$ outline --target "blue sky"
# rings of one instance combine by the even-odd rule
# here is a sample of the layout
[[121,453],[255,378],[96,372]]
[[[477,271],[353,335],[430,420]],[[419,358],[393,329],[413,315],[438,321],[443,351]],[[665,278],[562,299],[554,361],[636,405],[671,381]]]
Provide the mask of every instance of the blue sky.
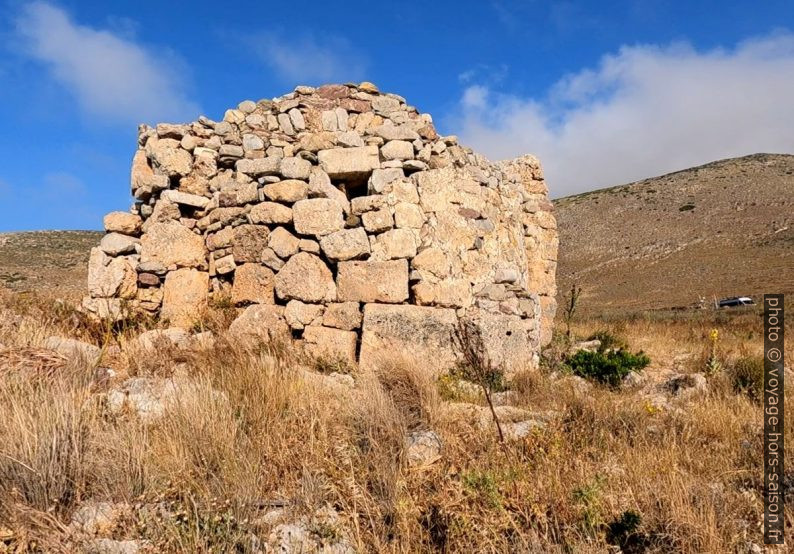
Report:
[[400,93],[421,110],[432,113],[441,132],[453,135],[495,159],[531,152],[542,158],[554,197],[617,184],[726,157],[762,151],[794,152],[794,3],[787,1],[746,2],[625,0],[604,2],[483,1],[371,3],[349,2],[213,2],[111,1],[27,2],[0,0],[0,230],[99,228],[103,212],[129,208],[128,175],[138,122],[189,121],[202,114],[216,119],[241,100],[277,96],[300,84],[370,80],[384,90]]

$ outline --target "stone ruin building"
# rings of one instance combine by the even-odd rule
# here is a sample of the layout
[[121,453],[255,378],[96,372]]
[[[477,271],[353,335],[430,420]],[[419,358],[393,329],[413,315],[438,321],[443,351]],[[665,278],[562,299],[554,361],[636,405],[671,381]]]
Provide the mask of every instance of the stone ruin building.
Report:
[[492,361],[508,370],[535,366],[540,345],[549,341],[555,309],[556,225],[539,161],[530,155],[496,164],[458,144],[455,136],[439,136],[429,114],[421,114],[398,95],[381,93],[372,83],[300,87],[274,100],[243,101],[217,122],[201,117],[192,124],[141,126],[131,172],[131,187],[135,202],[130,212],[112,212],[104,218],[106,234],[90,255],[88,288],[82,309],[104,318],[119,318],[137,309],[161,316],[172,325],[190,327],[211,301],[233,302],[240,312],[229,332],[266,338],[293,337],[312,355],[332,357],[369,367],[382,357],[400,357],[438,369],[455,361],[451,339],[459,317],[478,325]]

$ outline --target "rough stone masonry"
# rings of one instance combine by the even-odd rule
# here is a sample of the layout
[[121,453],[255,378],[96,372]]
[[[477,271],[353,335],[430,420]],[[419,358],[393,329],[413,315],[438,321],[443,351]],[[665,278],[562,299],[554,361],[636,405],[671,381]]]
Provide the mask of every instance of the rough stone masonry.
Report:
[[557,239],[556,225],[539,161],[530,155],[496,164],[458,144],[455,136],[438,136],[430,115],[421,114],[398,95],[381,93],[372,83],[300,87],[274,100],[243,101],[217,122],[201,117],[194,124],[140,126],[130,183],[135,202],[130,212],[111,212],[104,219],[106,234],[91,254],[85,310],[104,318],[121,318],[130,311],[145,310],[179,326],[192,326],[213,299],[231,300],[241,313],[230,328],[231,333],[262,338],[293,337],[312,355],[337,358],[369,368],[383,358],[400,358],[440,370],[456,360],[451,338],[458,318],[465,317],[477,323],[486,341],[490,359],[507,370],[535,366],[540,345],[549,341],[555,311]]

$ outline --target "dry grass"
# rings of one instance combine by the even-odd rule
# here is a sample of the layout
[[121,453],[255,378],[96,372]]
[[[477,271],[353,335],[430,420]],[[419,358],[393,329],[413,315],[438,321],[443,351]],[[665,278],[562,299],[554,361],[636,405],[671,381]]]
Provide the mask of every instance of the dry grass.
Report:
[[[43,377],[17,371],[19,363],[0,374],[0,525],[14,534],[5,544],[25,551],[74,552],[78,545],[66,526],[77,506],[87,498],[127,503],[132,508],[128,520],[111,531],[113,538],[146,538],[158,552],[249,552],[251,534],[267,539],[271,524],[260,519],[271,506],[287,505],[297,518],[329,505],[340,513],[339,526],[314,528],[316,536],[343,536],[360,552],[605,552],[609,526],[628,511],[641,515],[641,523],[624,544],[624,552],[742,552],[747,540],[761,544],[761,412],[757,402],[734,391],[727,373],[711,377],[709,394],[670,410],[651,409],[639,394],[596,387],[584,393],[542,374],[523,375],[513,383],[517,405],[536,411],[557,410],[559,419],[520,441],[499,445],[495,431],[486,433],[445,413],[436,382],[423,371],[398,362],[373,374],[357,375],[356,392],[336,392],[301,378],[289,351],[231,344],[220,335],[215,348],[185,355],[162,351],[143,362],[126,356],[131,328],[100,332],[72,323],[73,314],[21,306],[19,298],[1,298],[0,342],[15,353],[38,347],[48,335],[57,333],[122,347],[112,362],[119,376],[188,374],[196,386],[158,424],[146,426],[130,415],[112,415],[91,385],[92,368],[70,361]],[[707,318],[592,320],[577,323],[574,330],[580,338],[602,328],[621,334],[634,349],[644,349],[652,358],[651,374],[675,367],[684,372],[696,371],[711,327],[721,329],[720,351],[728,368],[731,358],[757,353],[761,330],[756,316],[746,314],[719,323]],[[415,429],[434,429],[444,442],[441,459],[429,467],[409,468],[405,458],[405,435]],[[793,459],[794,439],[789,425],[786,458]],[[790,500],[787,515],[790,542],[794,516]],[[791,413],[791,388],[785,408]]]

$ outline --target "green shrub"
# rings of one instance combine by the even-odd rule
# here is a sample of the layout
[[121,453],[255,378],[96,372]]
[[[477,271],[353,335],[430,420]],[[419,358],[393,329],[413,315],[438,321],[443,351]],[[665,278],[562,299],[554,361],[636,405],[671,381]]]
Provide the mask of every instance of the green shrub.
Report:
[[650,362],[649,357],[642,352],[634,354],[626,350],[615,350],[607,352],[598,352],[578,351],[567,359],[567,364],[575,375],[590,379],[615,387],[619,386],[626,375],[633,371],[638,371],[646,367]]
[[759,357],[746,356],[739,359],[729,367],[729,373],[734,390],[738,393],[746,394],[751,398],[755,400],[761,400],[763,394],[764,380],[764,365],[763,358]]

